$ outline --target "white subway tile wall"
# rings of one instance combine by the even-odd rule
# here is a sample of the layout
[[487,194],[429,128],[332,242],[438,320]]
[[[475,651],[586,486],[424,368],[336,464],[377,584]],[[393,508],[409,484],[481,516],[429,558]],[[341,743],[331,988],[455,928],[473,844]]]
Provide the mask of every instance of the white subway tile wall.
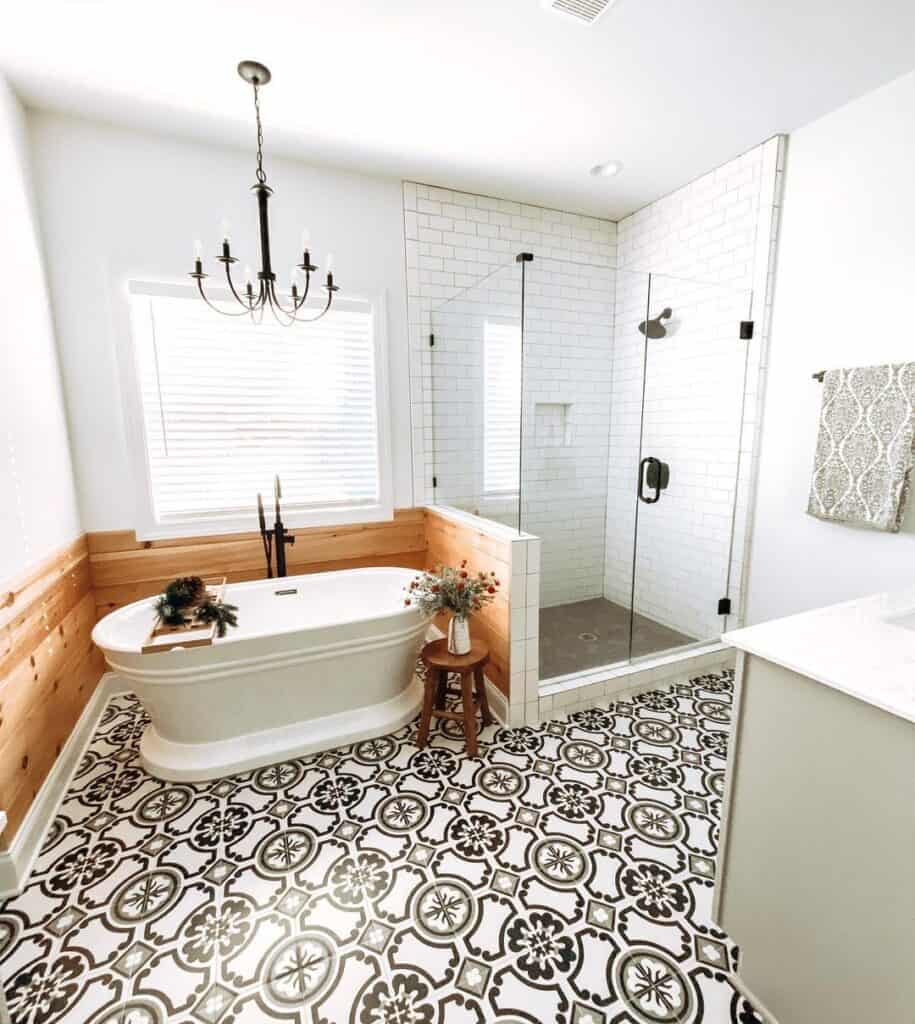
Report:
[[542,539],[541,606],[545,607],[598,597],[602,594],[611,386],[614,271],[607,265],[590,265],[538,256],[526,265],[521,500],[523,528]]
[[[455,391],[476,391],[482,417],[482,369],[464,363],[463,386],[433,389],[432,359],[437,359],[435,376],[451,377],[452,366],[442,361],[450,357],[429,345],[434,309],[439,310],[435,318],[441,326],[463,326],[465,342],[475,336],[478,358],[482,359],[479,330],[485,314],[520,319],[520,267],[513,261],[519,252],[531,251],[540,259],[553,258],[610,269],[615,263],[616,225],[610,221],[405,181],[403,188],[411,362],[411,399],[413,418],[414,490],[416,503],[433,504],[432,476],[436,474],[434,417],[448,429],[439,431],[439,465],[452,477],[451,455],[471,434],[451,434],[467,419],[468,407],[455,400],[453,408],[448,405]],[[462,481],[446,480],[443,472],[438,502],[462,499],[462,507],[471,508],[482,499],[482,467],[475,474],[465,468],[474,461],[471,456],[454,475],[464,474]],[[464,310],[450,310],[444,305],[466,290]],[[475,440],[482,437],[478,421],[474,422]],[[463,325],[458,324],[462,313],[468,317]],[[494,275],[488,287],[482,278]],[[482,515],[492,515],[490,509],[481,509]]]
[[[410,333],[415,495],[417,503],[447,503],[531,532],[512,543],[512,723],[530,722],[549,708],[587,699],[584,695],[539,697],[539,607],[603,596],[629,608],[634,590],[635,610],[677,630],[706,640],[722,630],[716,601],[727,593],[739,614],[756,459],[782,161],[782,140],[774,139],[625,219],[621,224],[408,182],[403,185]],[[513,257],[523,250],[536,256],[526,267],[522,428],[521,519],[517,493],[487,493],[483,473],[485,322],[521,326],[521,270]],[[638,543],[634,546],[637,474],[643,430],[644,452],[671,464],[671,484],[658,504],[640,507]],[[667,337],[645,348],[638,324],[670,305]],[[753,341],[739,340],[740,320],[755,320]],[[428,345],[435,324],[437,345]]]
[[522,534],[511,542],[511,563],[512,573],[511,588],[512,602],[510,626],[511,630],[511,663],[509,725],[520,725],[528,722],[531,711],[539,706],[539,598],[541,577],[539,572],[541,539]]
[[[617,278],[604,596],[628,607],[633,590],[635,611],[701,640],[719,635],[724,622],[717,612],[717,599],[729,595],[735,612],[739,610],[749,497],[755,473],[754,457],[761,360],[769,330],[765,304],[774,240],[780,141],[775,138],[620,222]],[[653,455],[670,464],[670,486],[655,505],[633,502],[641,437],[641,454]],[[637,328],[646,315],[656,317],[667,306],[673,310],[666,337],[644,344]],[[742,320],[756,320],[753,340],[741,342],[739,333]]]

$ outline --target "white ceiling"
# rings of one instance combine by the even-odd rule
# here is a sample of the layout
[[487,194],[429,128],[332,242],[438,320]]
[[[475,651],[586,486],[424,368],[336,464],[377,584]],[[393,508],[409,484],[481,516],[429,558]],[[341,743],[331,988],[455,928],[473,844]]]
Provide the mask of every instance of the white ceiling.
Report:
[[[156,0],[142,4],[132,0],[7,0],[0,37],[0,65],[26,103],[182,135],[247,145],[253,144],[251,94],[235,74],[236,61],[248,57],[269,64],[275,78],[263,95],[268,173],[271,153],[504,196],[617,219],[780,131],[789,131],[914,67],[915,2],[898,0],[619,0],[595,26],[579,27],[543,10],[539,0],[251,0]],[[589,167],[614,158],[626,165],[617,178],[592,179]]]

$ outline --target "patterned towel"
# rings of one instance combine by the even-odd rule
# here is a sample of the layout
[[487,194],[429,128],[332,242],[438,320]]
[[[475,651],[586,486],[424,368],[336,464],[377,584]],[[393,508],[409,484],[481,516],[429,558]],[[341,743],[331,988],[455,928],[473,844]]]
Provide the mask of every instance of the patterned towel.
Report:
[[915,438],[915,362],[862,368],[830,370],[825,374],[819,430],[807,513],[823,519],[857,525],[890,532],[898,532],[905,511]]

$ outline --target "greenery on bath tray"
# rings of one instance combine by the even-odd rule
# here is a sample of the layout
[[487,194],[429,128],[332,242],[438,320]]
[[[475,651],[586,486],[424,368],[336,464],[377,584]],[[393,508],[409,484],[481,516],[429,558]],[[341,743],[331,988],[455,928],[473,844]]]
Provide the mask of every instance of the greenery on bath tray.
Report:
[[216,622],[217,636],[220,638],[225,637],[227,626],[237,627],[237,606],[211,599],[207,599],[198,606],[196,610],[197,620],[207,623]]
[[164,592],[157,600],[154,607],[161,623],[171,626],[189,626],[195,623],[205,624],[216,623],[218,638],[224,637],[228,626],[237,626],[237,606],[225,603],[209,595],[204,581],[198,576],[176,578],[169,583]]

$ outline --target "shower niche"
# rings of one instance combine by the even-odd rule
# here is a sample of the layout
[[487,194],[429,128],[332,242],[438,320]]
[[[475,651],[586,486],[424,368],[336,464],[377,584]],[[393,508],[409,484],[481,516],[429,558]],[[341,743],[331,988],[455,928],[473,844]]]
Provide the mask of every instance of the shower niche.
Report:
[[432,436],[436,503],[461,508],[542,538],[538,645],[541,680],[571,679],[606,666],[624,665],[717,641],[728,624],[720,609],[737,606],[736,546],[742,542],[736,512],[749,343],[750,292],[708,282],[537,256],[507,263],[432,311]]
[[572,432],[571,403],[551,402],[537,402],[534,408],[536,446],[545,448],[550,447],[557,448],[572,447]]

